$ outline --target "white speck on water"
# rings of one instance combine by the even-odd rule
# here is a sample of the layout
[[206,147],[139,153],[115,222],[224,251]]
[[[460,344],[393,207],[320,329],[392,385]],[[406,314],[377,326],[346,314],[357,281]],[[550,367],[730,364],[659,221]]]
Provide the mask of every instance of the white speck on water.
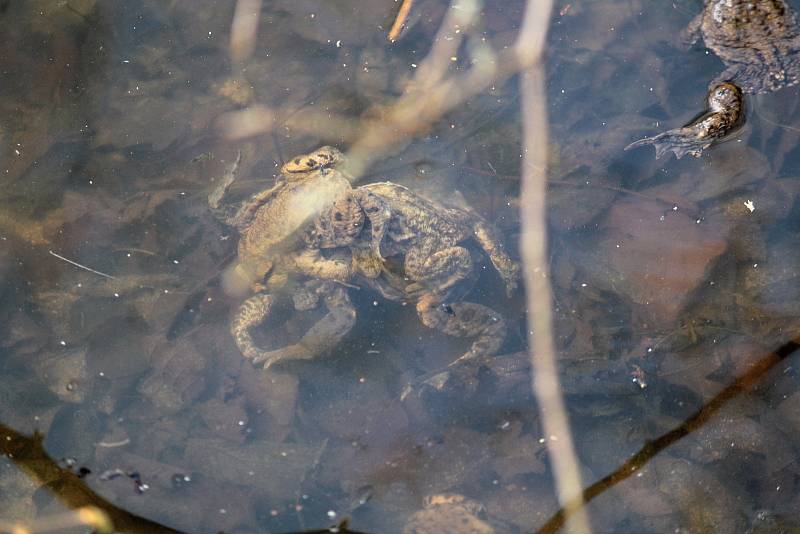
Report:
[[336,517],[337,513],[335,511],[331,510],[330,510],[327,512],[327,516],[332,519]]
[[753,201],[752,200],[748,200],[744,202],[744,206],[752,213],[754,210],[755,212],[755,206]]

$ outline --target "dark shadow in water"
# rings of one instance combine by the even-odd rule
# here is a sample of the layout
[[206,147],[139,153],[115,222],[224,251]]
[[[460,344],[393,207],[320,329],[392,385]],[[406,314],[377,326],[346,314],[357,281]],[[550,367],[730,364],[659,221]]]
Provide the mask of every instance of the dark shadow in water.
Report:
[[[740,376],[680,425],[655,439],[648,442],[617,469],[602,479],[583,490],[583,500],[587,503],[607,490],[628,478],[634,474],[660,452],[703,426],[729,401],[752,388],[773,367],[800,349],[800,336],[787,342],[774,351],[768,354],[753,364],[749,371]],[[564,524],[567,518],[564,507],[555,513],[542,527],[537,530],[535,534],[548,534],[557,532]]]
[[[43,436],[38,434],[28,438],[0,423],[0,451],[27,475],[52,491],[67,506],[74,509],[85,506],[94,506],[100,508],[111,518],[116,531],[130,533],[149,533],[182,534],[178,531],[130,513],[110,503],[86,486],[83,480],[70,470],[60,466],[45,453],[42,446]],[[674,429],[647,443],[616,470],[583,491],[583,500],[588,502],[634,474],[660,452],[703,426],[729,401],[752,388],[768,371],[800,349],[800,337],[797,337],[755,362],[748,372],[741,375],[699,410]],[[564,524],[567,517],[562,507],[535,533],[540,534],[556,533]],[[337,532],[359,534],[348,529],[344,521],[338,528]],[[328,529],[304,533],[332,532]]]
[[38,482],[55,494],[62,503],[72,509],[88,506],[97,507],[107,514],[113,523],[115,532],[138,534],[181,534],[181,532],[126,511],[109,502],[86,486],[83,480],[69,469],[59,466],[42,448],[43,436],[39,434],[27,437],[0,423],[0,451],[30,478]]

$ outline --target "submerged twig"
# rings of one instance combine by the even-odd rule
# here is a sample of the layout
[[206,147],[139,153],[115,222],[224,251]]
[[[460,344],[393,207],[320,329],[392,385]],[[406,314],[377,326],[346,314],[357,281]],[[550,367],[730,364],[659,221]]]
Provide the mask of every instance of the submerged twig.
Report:
[[546,195],[548,144],[548,125],[542,58],[553,0],[528,0],[524,20],[515,48],[521,63],[528,65],[521,78],[523,133],[523,151],[520,211],[522,226],[521,247],[526,288],[527,311],[533,392],[537,400],[560,504],[569,514],[568,530],[577,533],[590,533],[590,526],[583,502],[581,478],[559,380],[552,329],[552,291],[550,283],[546,230]]
[[656,438],[648,441],[642,448],[631,456],[613,472],[586,488],[572,503],[568,503],[559,510],[538,530],[536,534],[554,534],[568,521],[573,510],[578,506],[583,507],[584,503],[588,502],[635,474],[654,457],[662,451],[703,426],[707,423],[731,400],[753,388],[766,373],[783,360],[797,353],[800,349],[800,336],[788,342],[751,365],[746,372],[738,377],[696,412],[676,427]]
[[393,42],[397,40],[400,34],[405,28],[414,0],[403,0],[393,24],[387,36],[388,41]]
[[87,271],[104,277],[110,279],[116,279],[115,277],[99,271],[78,263],[65,257],[58,254],[51,250],[48,252],[53,256],[66,262],[77,267]]

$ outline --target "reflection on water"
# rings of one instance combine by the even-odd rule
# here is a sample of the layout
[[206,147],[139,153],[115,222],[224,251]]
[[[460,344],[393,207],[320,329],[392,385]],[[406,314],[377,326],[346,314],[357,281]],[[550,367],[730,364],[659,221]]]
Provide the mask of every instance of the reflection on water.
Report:
[[[472,387],[421,388],[400,400],[405,387],[442,370],[469,347],[470,338],[450,337],[419,322],[413,301],[386,298],[370,286],[346,289],[358,317],[351,332],[324,356],[257,369],[241,356],[228,328],[243,298],[225,292],[221,275],[236,262],[238,233],[214,219],[206,199],[241,151],[240,172],[229,192],[233,202],[273,186],[282,161],[327,143],[347,149],[353,130],[323,122],[324,116],[373,117],[402,92],[429,48],[448,3],[418,2],[407,34],[394,45],[384,40],[397,6],[392,0],[370,2],[297,0],[263,2],[256,51],[244,63],[232,67],[227,49],[234,2],[72,1],[2,3],[0,129],[3,190],[0,214],[0,269],[2,273],[0,422],[22,433],[42,432],[48,455],[91,470],[83,480],[100,495],[136,515],[189,532],[280,532],[326,528],[346,518],[358,532],[401,532],[405,524],[440,532],[443,521],[468,521],[474,532],[534,531],[558,510],[544,444],[559,437],[543,435],[529,384],[523,290],[506,298],[503,282],[486,256],[473,249],[477,280],[465,299],[499,311],[508,332],[498,355],[481,368]],[[547,59],[552,143],[548,209],[559,362],[584,479],[590,484],[614,471],[645,444],[674,429],[770,352],[798,336],[799,292],[797,94],[793,88],[749,99],[748,124],[732,138],[694,158],[654,160],[650,151],[622,152],[631,141],[684,124],[703,107],[708,81],[721,70],[720,61],[700,48],[680,50],[675,37],[700,8],[695,2],[655,3],[638,0],[556,3]],[[779,531],[798,527],[798,398],[793,356],[789,354],[707,420],[589,506],[596,531]],[[513,79],[457,108],[425,135],[400,145],[374,165],[358,185],[388,180],[405,185],[420,196],[469,208],[497,227],[511,256],[518,258],[520,129],[517,85]],[[63,505],[39,487],[48,483],[5,460],[0,471],[0,519],[27,521],[56,514]],[[259,346],[276,348],[295,343],[327,312],[324,306],[298,312],[287,297],[252,334]],[[514,42],[524,3],[488,1],[474,34],[499,49]],[[223,140],[218,125],[225,113],[257,104],[274,111],[273,131],[238,141]]]

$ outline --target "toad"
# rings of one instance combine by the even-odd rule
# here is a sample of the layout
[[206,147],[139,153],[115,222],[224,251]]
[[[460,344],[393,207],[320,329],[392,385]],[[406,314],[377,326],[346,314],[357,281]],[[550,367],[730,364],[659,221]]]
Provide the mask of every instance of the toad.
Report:
[[726,69],[712,81],[712,86],[724,81],[734,82],[747,94],[774,91],[797,83],[800,79],[800,34],[795,11],[785,0],[707,0],[702,12],[695,17],[684,32],[684,40],[691,45],[701,37],[705,44],[725,63]]
[[678,158],[687,153],[699,158],[704,149],[728,136],[744,123],[745,118],[743,95],[769,92],[797,84],[800,79],[800,29],[795,12],[785,0],[706,0],[703,11],[694,18],[683,33],[683,40],[690,45],[702,38],[706,46],[722,60],[726,67],[724,71],[713,79],[707,98],[708,108],[701,116],[684,127],[671,130],[652,138],[646,138],[631,144],[626,149],[652,144],[656,149],[656,158],[671,150]]
[[625,149],[626,151],[640,146],[651,145],[655,146],[656,160],[671,150],[678,159],[687,154],[697,157],[714,142],[723,139],[743,123],[744,117],[744,99],[741,91],[735,84],[724,82],[710,89],[707,99],[708,109],[698,117],[685,126],[665,132],[651,138],[645,138],[630,144]]
[[[505,322],[499,314],[484,305],[459,301],[471,287],[476,277],[472,255],[462,244],[473,239],[483,248],[502,277],[509,293],[516,287],[519,270],[518,265],[507,255],[495,230],[485,220],[468,210],[447,207],[424,198],[402,186],[387,182],[366,185],[355,189],[342,186],[343,174],[326,164],[341,162],[341,153],[326,146],[310,155],[295,158],[285,165],[282,174],[292,187],[278,185],[270,190],[255,195],[241,207],[233,219],[241,229],[244,243],[239,245],[239,269],[250,262],[260,267],[254,273],[268,273],[267,283],[252,286],[258,292],[243,304],[233,321],[231,331],[243,355],[266,368],[280,361],[313,358],[324,350],[335,346],[353,325],[355,314],[344,287],[351,280],[376,290],[388,300],[415,300],[418,314],[424,324],[453,336],[475,338],[470,348],[459,360],[476,360],[496,353],[505,338]],[[283,285],[292,272],[307,276],[306,293],[316,298],[295,300],[295,309],[306,309],[321,299],[328,305],[328,314],[297,343],[277,350],[261,350],[252,340],[249,329],[267,318],[275,298],[266,290]],[[286,206],[294,204],[297,191],[311,187],[339,194],[329,204],[308,221],[290,247],[285,246],[287,232],[283,221],[276,223],[274,216],[266,217],[265,212],[286,217]],[[404,272],[396,272],[386,266],[382,256],[399,258]],[[257,239],[260,232],[266,233],[261,240]]]

